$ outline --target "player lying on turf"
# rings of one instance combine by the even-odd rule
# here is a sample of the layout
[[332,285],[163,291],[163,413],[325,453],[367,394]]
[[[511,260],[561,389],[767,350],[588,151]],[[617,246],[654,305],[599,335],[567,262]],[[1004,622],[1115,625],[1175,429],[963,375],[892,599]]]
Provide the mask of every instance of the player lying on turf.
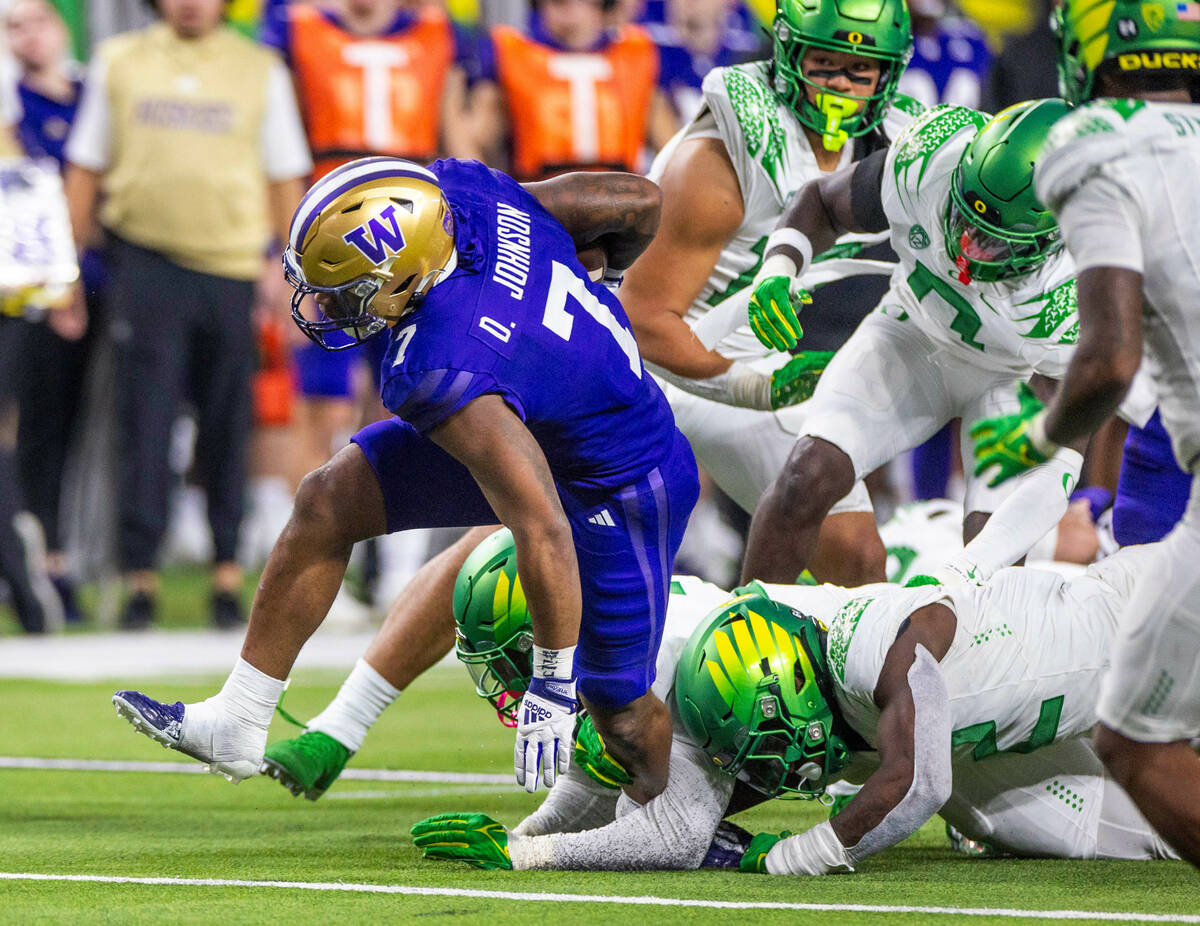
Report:
[[534,622],[534,676],[523,697],[514,750],[515,778],[531,792],[566,769],[578,695],[633,777],[632,789],[646,800],[666,786],[671,717],[649,690],[674,557],[699,490],[695,460],[660,390],[645,370],[619,300],[584,269],[576,253],[600,250],[610,269],[625,269],[654,235],[661,197],[654,183],[630,174],[577,172],[525,187],[475,161],[445,160],[426,167],[384,157],[355,160],[318,180],[297,207],[284,257],[296,324],[326,348],[337,331],[356,341],[387,336],[380,397],[396,417],[370,425],[300,485],[293,513],[263,571],[240,660],[219,694],[197,704],[163,703],[138,692],[117,691],[113,704],[139,731],[238,780],[261,768],[269,723],[291,665],[334,601],[355,541],[412,528],[505,523],[513,530]]
[[[385,622],[332,701],[308,722],[302,735],[273,743],[266,747],[263,770],[297,795],[316,801],[340,775],[350,757],[361,748],[370,729],[382,714],[416,678],[446,655],[454,645],[456,622],[480,601],[470,590],[505,581],[507,596],[517,572],[511,546],[497,540],[490,545],[483,542],[497,527],[476,527],[423,566],[394,603]],[[967,574],[982,580],[1013,561],[1005,558],[1027,517],[1021,492],[1006,498],[981,531],[965,548],[939,524],[901,512],[885,527],[892,581],[903,581],[916,574],[927,573],[954,581]],[[955,506],[957,523],[962,522],[962,506]],[[506,609],[506,598],[496,605]],[[490,614],[490,597],[484,606]]]
[[[678,576],[673,584],[656,685],[671,707],[675,726],[667,790],[641,807],[622,795],[613,800],[578,769],[601,767],[606,778],[619,779],[619,769],[598,759],[577,762],[536,811],[510,833],[484,814],[444,814],[414,826],[415,841],[431,857],[466,860],[482,867],[593,869],[691,868],[724,860],[750,871],[803,874],[851,870],[863,859],[911,835],[938,811],[963,835],[1014,855],[1089,858],[1173,857],[1120,788],[1106,777],[1086,738],[1095,722],[1094,695],[1123,604],[1147,555],[1144,547],[1124,550],[1071,580],[1033,568],[1004,569],[983,585],[901,587],[883,584],[855,588],[754,585],[730,602],[717,586]],[[832,819],[796,836],[738,840],[722,818],[770,797],[818,797],[834,777],[864,781],[861,791]],[[520,632],[475,658],[495,682],[479,686],[492,694],[520,680],[513,669],[520,657]]]

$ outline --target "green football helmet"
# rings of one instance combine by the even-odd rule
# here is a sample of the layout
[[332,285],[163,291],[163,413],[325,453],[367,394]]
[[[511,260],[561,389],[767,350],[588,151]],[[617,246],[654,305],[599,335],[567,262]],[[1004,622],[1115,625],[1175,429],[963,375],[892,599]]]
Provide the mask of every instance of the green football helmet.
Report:
[[1150,89],[1174,89],[1190,86],[1194,92],[1200,82],[1200,14],[1195,2],[1146,2],[1142,0],[1065,0],[1055,13],[1053,21],[1059,44],[1058,69],[1061,95],[1075,104],[1094,98],[1096,74],[1103,69],[1113,68],[1128,82]]
[[960,282],[993,282],[1025,275],[1035,270],[1064,246],[1056,217],[1039,202],[1034,189],[1034,164],[1052,124],[1072,108],[1064,101],[1056,98],[1018,103],[995,116],[980,131],[964,151],[952,177],[950,195],[943,222],[947,252],[958,268]]
[[516,727],[516,710],[532,676],[532,624],[516,567],[515,545],[511,531],[503,527],[481,542],[465,561],[456,578],[453,594],[453,612],[456,624],[456,656],[465,665],[475,684],[477,693],[491,702],[505,726]]
[[714,763],[769,797],[816,798],[824,792],[831,775],[846,765],[849,755],[844,741],[833,733],[832,684],[822,643],[822,631],[816,620],[762,595],[748,594],[733,599],[711,612],[687,641],[676,670],[675,696],[682,723]]
[[[838,151],[849,137],[863,136],[877,127],[886,116],[900,77],[912,53],[913,41],[910,18],[904,0],[778,0],[773,29],[773,85],[777,96],[793,110],[803,125],[821,134],[826,148]],[[882,72],[874,93],[865,98],[836,93],[813,83],[803,75],[801,64],[806,52],[813,47],[880,59]],[[806,86],[812,86],[818,90],[817,105],[807,98]]]

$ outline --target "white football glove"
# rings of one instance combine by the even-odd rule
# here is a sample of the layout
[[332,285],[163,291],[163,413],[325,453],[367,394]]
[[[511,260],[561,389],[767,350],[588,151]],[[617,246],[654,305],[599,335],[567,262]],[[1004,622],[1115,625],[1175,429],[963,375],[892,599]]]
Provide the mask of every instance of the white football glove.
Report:
[[539,774],[548,789],[554,785],[557,775],[565,773],[569,767],[577,706],[574,680],[533,677],[517,712],[518,721],[514,758],[514,768],[517,782],[532,794],[538,789]]

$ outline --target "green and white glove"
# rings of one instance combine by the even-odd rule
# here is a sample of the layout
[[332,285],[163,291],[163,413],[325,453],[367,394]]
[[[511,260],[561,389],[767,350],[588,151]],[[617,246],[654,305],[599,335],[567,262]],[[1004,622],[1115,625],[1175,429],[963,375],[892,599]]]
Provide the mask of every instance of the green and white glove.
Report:
[[833,351],[805,351],[797,354],[787,363],[771,375],[770,388],[770,401],[773,410],[801,403],[811,397],[819,379],[833,355]]
[[749,323],[757,338],[764,346],[781,351],[788,351],[795,347],[803,332],[797,317],[797,306],[812,304],[812,297],[808,290],[794,286],[795,280],[785,275],[771,275],[757,281],[749,303],[748,314]]
[[507,829],[501,824],[483,813],[448,813],[427,818],[413,825],[410,831],[414,838],[414,845],[423,850],[425,858],[462,861],[484,870],[500,869],[511,870],[513,866],[509,855]]
[[753,837],[741,859],[739,866],[739,870],[744,873],[767,873],[766,866],[766,856],[775,845],[782,840],[793,835],[789,830],[778,834],[768,833],[757,834]]
[[620,763],[608,753],[600,735],[596,730],[590,715],[584,715],[575,729],[574,762],[590,777],[604,787],[616,790],[622,786],[632,783],[632,778]]
[[975,440],[974,453],[976,461],[974,475],[980,476],[993,467],[996,471],[987,485],[995,487],[1035,466],[1045,462],[1058,450],[1058,446],[1046,438],[1044,406],[1025,382],[1018,387],[1019,411],[1014,414],[981,419],[970,429],[970,436]]

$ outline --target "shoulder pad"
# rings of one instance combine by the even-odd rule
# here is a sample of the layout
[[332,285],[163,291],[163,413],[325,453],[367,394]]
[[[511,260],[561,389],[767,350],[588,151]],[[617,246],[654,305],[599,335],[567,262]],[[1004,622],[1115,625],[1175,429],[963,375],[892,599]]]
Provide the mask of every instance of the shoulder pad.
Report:
[[914,98],[904,94],[896,94],[884,119],[882,127],[886,138],[893,141],[918,117],[927,111],[926,106]]
[[[1035,177],[1036,187],[1040,199],[1052,210],[1057,210],[1072,192],[1088,177],[1129,150],[1133,142],[1127,123],[1147,108],[1145,101],[1133,100],[1101,99],[1081,106],[1054,124],[1049,133],[1038,160]],[[1175,131],[1164,121],[1169,131]]]
[[788,150],[788,137],[780,115],[782,105],[769,84],[767,62],[759,61],[746,64],[714,69],[705,77],[703,84],[704,99],[713,113],[736,164],[735,148],[743,149],[750,160],[758,163],[776,185],[783,172]]
[[[986,123],[989,117],[985,114],[968,108],[943,104],[926,111],[915,119],[896,139],[888,156],[897,182],[912,182],[914,189],[919,189],[921,181],[934,155],[959,134],[965,132],[972,139]],[[912,171],[915,166],[916,172],[914,177]]]

